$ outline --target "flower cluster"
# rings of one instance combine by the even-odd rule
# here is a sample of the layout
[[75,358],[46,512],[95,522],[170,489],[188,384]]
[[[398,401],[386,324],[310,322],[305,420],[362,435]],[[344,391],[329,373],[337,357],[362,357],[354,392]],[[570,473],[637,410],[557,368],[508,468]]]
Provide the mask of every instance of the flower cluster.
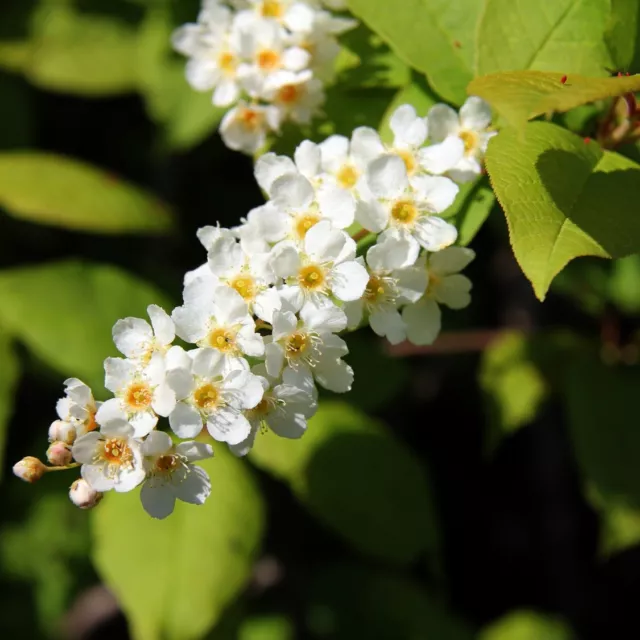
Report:
[[[457,229],[441,216],[458,195],[458,182],[478,175],[489,136],[490,110],[479,98],[470,98],[458,114],[445,105],[434,106],[426,117],[419,117],[411,105],[400,106],[390,119],[394,142],[385,145],[375,130],[361,126],[349,138],[334,135],[319,144],[303,141],[292,159],[267,152],[256,162],[255,177],[268,197],[267,203],[252,210],[237,228],[203,227],[197,234],[207,253],[207,261],[184,277],[183,304],[168,314],[155,304],[148,308],[149,320],[128,317],[115,323],[112,338],[123,357],[105,359],[105,385],[113,397],[99,404],[90,389],[78,379],[66,380],[65,396],[57,404],[58,419],[50,426],[49,468],[34,457],[26,458],[13,467],[16,475],[33,482],[48,470],[81,466],[81,478],[72,484],[69,497],[81,508],[93,507],[106,490],[129,491],[141,484],[141,502],[149,514],[160,519],[172,513],[176,499],[200,505],[210,493],[210,479],[196,461],[213,456],[212,446],[201,441],[202,435],[226,444],[238,456],[249,452],[259,431],[268,429],[285,438],[301,438],[317,408],[318,386],[339,393],[350,391],[355,374],[344,359],[349,349],[340,334],[368,323],[372,330],[393,344],[408,340],[418,345],[431,344],[440,331],[442,305],[458,310],[470,304],[471,282],[459,272],[475,257],[471,249],[455,246]],[[189,348],[174,344],[177,335]]]
[[265,143],[268,132],[276,132],[286,120],[307,125],[318,112],[324,101],[323,85],[331,78],[335,59],[340,50],[336,39],[338,35],[354,27],[356,21],[334,15],[323,6],[333,9],[345,8],[341,0],[205,0],[196,24],[183,25],[173,35],[173,48],[189,58],[186,68],[186,76],[190,86],[199,91],[213,91],[212,100],[215,106],[229,109],[221,122],[220,131],[225,144],[232,149],[250,153],[258,151]]

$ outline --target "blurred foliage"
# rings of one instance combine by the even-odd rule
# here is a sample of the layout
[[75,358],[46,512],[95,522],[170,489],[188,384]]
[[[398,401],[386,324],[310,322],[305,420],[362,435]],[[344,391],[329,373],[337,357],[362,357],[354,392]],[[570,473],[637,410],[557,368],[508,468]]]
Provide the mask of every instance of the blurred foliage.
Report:
[[480,634],[479,640],[572,640],[573,635],[564,623],[551,617],[528,611],[519,611],[511,614],[491,625]]

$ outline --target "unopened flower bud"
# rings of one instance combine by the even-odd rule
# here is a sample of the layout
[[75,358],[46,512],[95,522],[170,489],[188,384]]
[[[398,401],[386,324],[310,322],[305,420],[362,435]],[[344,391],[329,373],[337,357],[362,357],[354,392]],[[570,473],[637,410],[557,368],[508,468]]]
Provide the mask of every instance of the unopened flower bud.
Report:
[[69,491],[69,496],[72,502],[78,507],[82,509],[89,509],[94,507],[99,503],[103,496],[103,494],[94,490],[84,479],[80,478],[73,482]]
[[73,444],[77,435],[75,427],[69,422],[61,420],[56,420],[51,425],[48,433],[50,442],[60,441],[69,444]]
[[47,451],[47,458],[50,464],[54,466],[68,466],[73,460],[71,449],[71,446],[61,441],[56,441],[50,445]]
[[13,471],[16,476],[27,482],[33,483],[40,479],[44,474],[46,470],[46,466],[38,458],[27,456],[13,466]]

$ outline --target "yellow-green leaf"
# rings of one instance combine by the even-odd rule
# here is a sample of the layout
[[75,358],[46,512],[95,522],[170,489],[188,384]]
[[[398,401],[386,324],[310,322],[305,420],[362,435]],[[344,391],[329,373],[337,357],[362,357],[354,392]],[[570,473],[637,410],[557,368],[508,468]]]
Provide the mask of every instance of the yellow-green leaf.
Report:
[[484,629],[479,635],[479,640],[572,640],[574,637],[569,627],[559,619],[531,611],[522,610],[511,613]]
[[[468,87],[469,94],[480,96],[486,100],[512,125],[520,127],[528,120],[543,114],[556,111],[563,112],[587,103],[614,97],[630,92],[640,91],[640,75],[602,78],[552,72],[532,71],[508,71],[481,76],[473,80]],[[562,78],[567,75],[566,83],[562,84]]]
[[170,305],[162,293],[147,283],[113,266],[68,261],[36,266],[0,271],[0,324],[21,341],[48,365],[65,375],[79,377],[92,386],[99,396],[104,379],[103,362],[107,356],[117,355],[111,339],[111,329],[116,320],[127,316],[146,317],[146,306],[153,303],[160,305],[169,311]]
[[389,0],[348,0],[347,4],[353,13],[384,39],[399,56],[414,68],[425,73],[433,89],[448,101],[458,105],[465,101],[465,87],[472,78],[476,36],[476,26],[483,4],[477,0],[403,0],[401,6]]
[[14,397],[20,374],[19,362],[14,349],[13,341],[10,335],[0,326],[0,479],[2,476],[4,457],[4,450],[8,425],[13,412],[14,401]]
[[610,52],[604,38],[610,15],[610,0],[512,0],[486,0],[478,29],[477,41],[476,70],[478,75],[520,69],[530,69],[590,75],[607,75],[605,67],[613,64]]
[[490,142],[486,159],[486,165],[494,191],[506,215],[512,248],[523,271],[532,283],[537,297],[543,299],[554,276],[570,261],[578,256],[619,257],[640,251],[640,217],[632,215],[640,199],[640,165],[616,153],[604,151],[595,143],[586,143],[576,135],[549,123],[535,122],[526,125],[523,133],[510,129],[503,131]]
[[114,234],[133,233],[164,233],[171,227],[171,216],[168,208],[153,195],[116,176],[79,161],[53,154],[23,151],[0,152],[0,206],[10,215],[33,222],[89,232]]
[[438,536],[436,517],[431,494],[422,466],[416,458],[380,424],[346,403],[322,401],[317,415],[310,420],[308,430],[300,440],[293,441],[280,438],[269,432],[258,437],[249,458],[258,466],[288,483],[295,494],[319,519],[361,551],[391,561],[402,563],[410,562],[423,552],[437,550]]
[[99,574],[116,596],[126,615],[135,640],[199,640],[218,620],[224,610],[242,590],[249,576],[262,536],[264,517],[262,500],[245,463],[231,455],[225,447],[217,447],[215,457],[200,464],[211,477],[211,494],[203,506],[198,506],[177,502],[174,513],[163,521],[153,520],[141,507],[138,490],[124,494],[110,493],[92,513],[93,561]]

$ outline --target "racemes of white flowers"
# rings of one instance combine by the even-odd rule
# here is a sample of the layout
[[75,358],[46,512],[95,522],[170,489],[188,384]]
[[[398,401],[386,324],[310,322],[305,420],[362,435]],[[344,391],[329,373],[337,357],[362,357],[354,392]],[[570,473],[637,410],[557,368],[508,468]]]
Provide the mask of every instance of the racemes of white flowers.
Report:
[[[199,505],[210,495],[211,483],[203,465],[214,464],[212,444],[222,443],[238,456],[246,455],[266,430],[289,440],[303,437],[318,406],[318,386],[339,394],[350,391],[356,374],[347,362],[349,350],[342,333],[367,325],[392,345],[407,340],[417,345],[430,345],[441,331],[442,307],[459,310],[470,304],[471,281],[461,273],[476,255],[471,249],[454,245],[458,233],[447,212],[458,194],[457,178],[465,180],[479,167],[489,136],[488,107],[477,98],[468,100],[454,120],[447,106],[435,105],[426,117],[404,104],[391,117],[392,142],[386,145],[375,130],[360,126],[350,138],[334,135],[317,144],[304,140],[292,158],[267,153],[256,163],[255,178],[268,199],[231,230],[211,224],[196,233],[206,252],[206,261],[185,275],[182,304],[169,313],[154,304],[147,308],[148,319],[129,317],[115,322],[112,339],[123,357],[105,359],[105,385],[113,397],[98,403],[89,387],[74,377],[65,382],[65,396],[56,403],[58,418],[49,427],[49,467],[29,456],[14,467],[15,474],[33,483],[50,468],[80,467],[81,478],[72,484],[70,499],[81,508],[93,508],[107,491],[124,492],[139,487],[143,508],[154,518],[165,518],[176,508],[176,501]],[[244,1],[233,4],[249,25],[258,13],[282,11],[269,17],[285,28],[317,18],[320,3]],[[205,52],[210,45],[208,33],[234,23],[232,6],[209,1],[198,25],[187,28],[192,39],[204,38]],[[289,60],[302,55],[265,27],[246,47],[271,46]],[[470,152],[467,143],[473,136],[475,146]]]
[[277,134],[283,123],[289,121],[306,125],[318,114],[325,99],[324,83],[332,78],[335,59],[341,51],[336,37],[358,24],[353,20],[337,16],[332,13],[340,3],[323,3],[312,0],[204,0],[196,22],[184,25],[175,31],[172,38],[174,49],[187,57],[186,80],[196,91],[211,92],[213,106],[229,109],[221,120],[220,131],[226,146],[252,155],[265,145],[268,134]]

